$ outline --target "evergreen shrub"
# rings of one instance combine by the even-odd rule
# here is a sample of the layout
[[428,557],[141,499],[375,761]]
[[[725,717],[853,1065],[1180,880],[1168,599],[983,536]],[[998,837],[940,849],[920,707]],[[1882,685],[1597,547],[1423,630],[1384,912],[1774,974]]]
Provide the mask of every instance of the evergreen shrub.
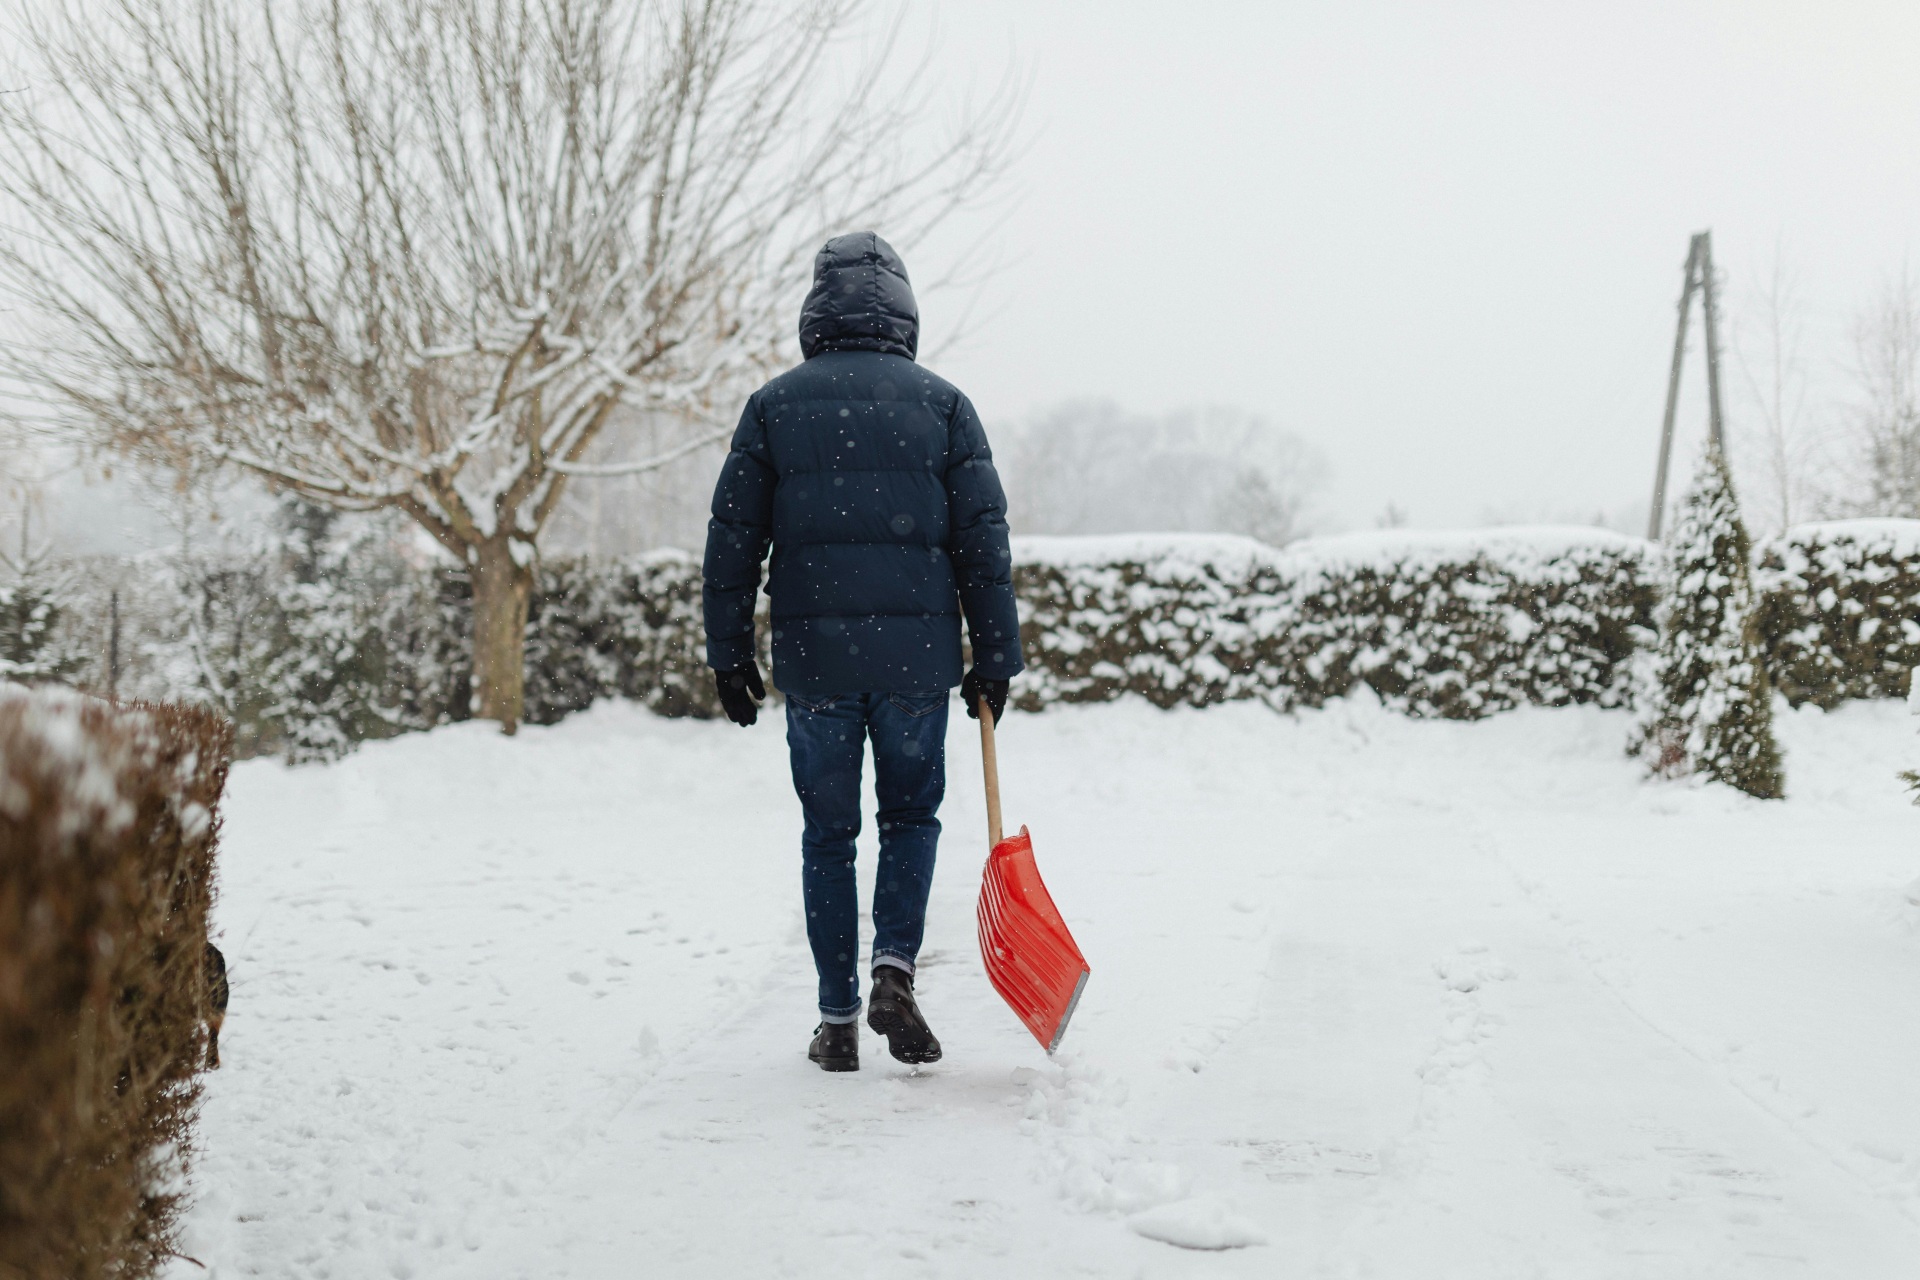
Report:
[[[1014,702],[1025,709],[1136,694],[1165,707],[1257,698],[1279,708],[1320,705],[1364,685],[1410,715],[1472,718],[1521,704],[1632,704],[1631,655],[1653,642],[1660,559],[1652,543],[1596,529],[1496,529],[1455,534],[1390,532],[1316,539],[1278,550],[1247,539],[1192,534],[1016,539],[1015,561],[1029,671],[1015,683]],[[262,544],[137,559],[74,561],[63,567],[34,637],[41,673],[92,690],[213,705],[235,721],[239,754],[330,759],[362,741],[465,719],[469,715],[468,592],[464,571],[413,551],[375,527],[344,534],[300,517]],[[618,560],[549,557],[539,565],[528,625],[527,721],[550,724],[604,696],[639,700],[664,715],[710,717],[720,714],[703,661],[698,558],[666,550]],[[1920,663],[1920,522],[1864,522],[1800,529],[1760,549],[1758,624],[1770,670],[1789,699],[1822,703],[1903,692],[1905,663]],[[120,616],[117,669],[109,670],[110,615]]]
[[0,581],[0,680],[27,682],[58,682],[72,677],[84,664],[63,631],[64,600],[72,593],[66,572],[37,562],[7,576],[9,580]]
[[1319,706],[1365,685],[1391,706],[1413,715],[1473,719],[1522,704],[1623,706],[1630,694],[1627,660],[1651,624],[1654,594],[1646,569],[1647,543],[1601,530],[1498,529],[1459,535],[1374,534],[1322,539],[1279,550],[1245,539],[1197,535],[1017,540],[1015,558],[1028,672],[1015,685],[1016,704],[1029,711],[1054,702],[1102,701],[1133,692],[1160,706],[1201,705],[1254,697],[1282,709]]
[[1842,520],[1801,526],[1763,544],[1757,551],[1757,582],[1763,594],[1760,619],[1772,682],[1793,706],[1812,703],[1828,710],[1848,699],[1905,697],[1910,670],[1920,665],[1920,519]]
[[1780,755],[1772,731],[1773,704],[1761,632],[1761,609],[1752,574],[1752,551],[1722,452],[1711,445],[1702,459],[1667,548],[1667,586],[1659,608],[1659,639],[1653,654],[1650,688],[1640,701],[1641,723],[1630,746],[1658,776],[1702,775],[1764,799],[1784,795]]

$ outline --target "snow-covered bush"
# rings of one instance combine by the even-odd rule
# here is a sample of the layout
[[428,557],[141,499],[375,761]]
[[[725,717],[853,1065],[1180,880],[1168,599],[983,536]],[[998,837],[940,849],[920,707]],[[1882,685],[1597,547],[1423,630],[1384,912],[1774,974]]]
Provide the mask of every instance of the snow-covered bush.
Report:
[[[1282,551],[1244,538],[1198,534],[1019,540],[1016,571],[1030,671],[1015,684],[1019,706],[1104,700],[1132,691],[1166,707],[1257,697],[1279,708],[1318,705],[1364,684],[1412,714],[1471,718],[1523,703],[1625,702],[1625,660],[1652,615],[1643,542],[1598,530],[1497,530],[1471,534],[1384,534],[1313,540]],[[236,720],[244,754],[271,752],[297,759],[337,756],[359,741],[467,718],[469,592],[460,570],[411,563],[371,533],[337,541],[297,526],[261,547],[151,559],[136,567],[90,564],[67,616],[90,661],[75,683],[104,689],[107,606],[122,616],[120,693],[209,703]],[[698,559],[677,551],[620,561],[548,560],[540,565],[528,626],[527,720],[549,724],[603,696],[640,700],[665,715],[718,715],[704,659]]]
[[1796,706],[1810,702],[1829,709],[1848,699],[1904,697],[1910,669],[1920,665],[1920,520],[1877,519],[1840,521],[1799,526],[1763,544],[1757,551],[1757,582],[1762,593],[1761,628],[1767,644],[1769,672],[1776,687]]
[[274,595],[268,614],[274,645],[261,669],[261,685],[269,699],[260,712],[261,727],[281,738],[280,751],[291,760],[335,758],[359,742],[444,723],[463,692],[470,666],[459,628],[466,613],[449,602],[444,576],[414,568],[375,539],[362,538],[340,545],[316,545],[313,555],[285,554],[274,578]]
[[1258,697],[1277,707],[1316,706],[1366,684],[1389,704],[1416,715],[1471,719],[1525,703],[1622,705],[1629,696],[1626,661],[1651,619],[1653,595],[1645,567],[1648,543],[1597,529],[1499,529],[1462,534],[1381,533],[1309,540],[1281,551],[1244,538],[1163,535],[1081,539],[1019,538],[1014,551],[1029,671],[1015,684],[1018,705],[1033,710],[1052,702],[1102,701],[1131,691],[1165,707]]
[[[1470,719],[1520,704],[1631,703],[1630,656],[1651,641],[1659,568],[1651,543],[1602,530],[1561,528],[1432,533],[1397,531],[1307,540],[1280,550],[1245,538],[1198,534],[1016,539],[1016,580],[1030,670],[1015,683],[1015,701],[1026,709],[1137,694],[1165,707],[1258,697],[1276,707],[1317,706],[1363,685],[1410,714]],[[379,527],[337,528],[328,517],[294,512],[269,540],[129,561],[94,559],[64,565],[34,643],[61,656],[60,678],[86,689],[215,705],[236,722],[242,753],[331,758],[359,742],[469,717],[471,596],[464,572],[420,555]],[[665,715],[718,715],[703,657],[698,559],[672,550],[624,560],[548,559],[538,565],[527,639],[526,720],[549,724],[603,696],[639,700]],[[1904,692],[1902,661],[1919,661],[1920,521],[1903,542],[1859,525],[1798,530],[1762,550],[1769,660],[1790,697],[1824,701]]]
[[1780,755],[1772,733],[1772,702],[1760,632],[1759,603],[1753,581],[1750,544],[1721,451],[1708,448],[1668,543],[1667,587],[1659,608],[1659,639],[1633,748],[1658,775],[1675,776],[1697,773],[1764,799],[1783,795]]
[[[464,708],[468,661],[459,628],[467,617],[459,602],[449,602],[445,574],[418,564],[380,524],[337,531],[333,513],[289,504],[272,535],[244,543],[142,558],[132,566],[93,562],[86,576],[99,578],[83,608],[89,663],[74,682],[96,691],[213,705],[234,722],[240,755],[281,754],[292,760],[334,758],[360,742],[446,722],[454,705]],[[117,646],[110,635],[109,608],[120,618]],[[108,672],[106,655],[117,648],[120,671]]]
[[65,599],[70,593],[67,575],[56,567],[38,562],[0,574],[0,678],[24,682],[61,681],[70,678],[84,664],[60,629]]
[[[665,715],[710,718],[721,713],[704,657],[705,636],[701,619],[701,566],[698,559],[680,551],[659,551],[620,561],[566,560],[543,564],[529,619],[527,717],[533,723],[551,723],[599,698],[616,696],[636,700]],[[763,669],[770,663],[764,595],[758,635]]]
[[[240,755],[277,754],[294,761],[338,757],[359,742],[469,718],[471,593],[463,570],[409,556],[377,526],[337,534],[327,512],[310,528],[307,512],[258,543],[122,561],[88,560],[70,565],[54,631],[62,652],[78,656],[54,676],[95,692],[197,703],[217,708],[235,723]],[[549,724],[603,696],[635,699],[666,715],[703,717],[719,714],[703,659],[699,561],[682,552],[661,552],[623,561],[549,560],[538,565],[527,640],[527,720]]]

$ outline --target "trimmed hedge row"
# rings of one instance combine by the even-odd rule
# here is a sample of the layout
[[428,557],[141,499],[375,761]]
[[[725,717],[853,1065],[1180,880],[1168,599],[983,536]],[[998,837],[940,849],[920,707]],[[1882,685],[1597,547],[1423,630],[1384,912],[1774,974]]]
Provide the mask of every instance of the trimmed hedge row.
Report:
[[[294,761],[337,757],[361,742],[462,720],[469,716],[471,592],[463,570],[409,562],[384,541],[370,539],[312,560],[272,547],[249,553],[87,561],[65,566],[55,625],[35,669],[21,664],[21,678],[59,679],[90,691],[216,706],[236,723],[238,755],[276,754]],[[531,603],[527,647],[527,720],[550,724],[604,696],[636,699],[665,715],[706,717],[720,714],[702,659],[699,565],[681,552],[664,552],[613,563],[549,559],[540,566]],[[117,644],[110,618],[120,618]]]
[[1756,585],[1762,596],[1759,624],[1766,643],[1772,684],[1794,705],[1812,703],[1829,709],[1848,699],[1902,697],[1907,693],[1910,671],[1920,664],[1920,520],[1850,520],[1802,526],[1756,549]]
[[[1364,685],[1409,714],[1470,719],[1520,704],[1630,704],[1629,658],[1650,636],[1662,556],[1649,542],[1596,529],[1497,529],[1454,534],[1396,532],[1318,539],[1277,550],[1246,539],[1193,535],[1016,540],[1016,571],[1030,671],[1016,683],[1015,702],[1025,709],[1136,694],[1165,707],[1257,697],[1279,708],[1319,705]],[[391,537],[289,539],[243,554],[65,566],[55,598],[43,591],[28,616],[42,647],[10,660],[90,689],[107,689],[109,594],[123,620],[118,692],[211,704],[236,720],[240,753],[325,759],[364,741],[467,717],[469,589],[461,571],[408,561]],[[1869,521],[1805,527],[1758,549],[1761,620],[1773,683],[1796,703],[1900,695],[1920,652],[1920,521]],[[718,715],[703,659],[697,559],[677,551],[617,561],[548,560],[541,565],[529,622],[527,720],[548,724],[605,696],[636,699],[669,716]]]
[[46,1280],[152,1276],[174,1251],[206,1052],[207,937],[221,799],[232,736],[224,720],[206,710],[165,706],[115,706],[67,692],[0,685],[0,1063],[0,1273]]
[[1522,704],[1625,703],[1630,697],[1627,661],[1651,619],[1655,593],[1648,570],[1649,544],[1599,531],[1512,530],[1458,537],[1371,535],[1326,539],[1280,551],[1249,540],[1208,536],[1022,540],[1015,553],[1029,672],[1018,684],[1017,704],[1029,710],[1054,702],[1102,701],[1133,692],[1161,706],[1198,706],[1256,696],[1279,708],[1320,705],[1365,684],[1390,705],[1420,717],[1475,718]]
[[[664,552],[600,565],[582,559],[544,564],[529,617],[527,715],[532,723],[552,723],[602,697],[617,696],[641,702],[663,716],[713,718],[721,714],[710,670],[704,664],[700,562],[682,552]],[[757,636],[763,670],[770,662],[770,629],[763,595]]]

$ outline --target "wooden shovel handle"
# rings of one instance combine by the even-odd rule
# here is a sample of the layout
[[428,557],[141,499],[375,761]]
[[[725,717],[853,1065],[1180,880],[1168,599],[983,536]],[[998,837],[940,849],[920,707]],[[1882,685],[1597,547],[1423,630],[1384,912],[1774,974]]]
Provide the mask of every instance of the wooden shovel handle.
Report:
[[986,798],[990,851],[1002,841],[1003,831],[994,734],[994,719],[990,704],[985,697],[981,697],[978,705]]

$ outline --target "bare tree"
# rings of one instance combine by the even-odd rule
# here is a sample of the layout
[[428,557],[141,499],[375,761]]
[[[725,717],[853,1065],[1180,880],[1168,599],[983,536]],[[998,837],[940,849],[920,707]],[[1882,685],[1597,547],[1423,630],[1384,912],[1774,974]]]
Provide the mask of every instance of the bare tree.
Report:
[[1778,532],[1806,515],[1815,498],[1815,449],[1807,418],[1807,375],[1804,357],[1805,307],[1795,279],[1777,245],[1765,283],[1755,293],[1747,323],[1735,325],[1734,351],[1746,393],[1754,406],[1757,428],[1749,433],[1748,447],[1739,449],[1735,456],[1760,483],[1748,487],[1747,506],[1762,513],[1762,526]]
[[1021,533],[1082,534],[1140,531],[1232,532],[1281,546],[1304,535],[1308,507],[1326,472],[1325,460],[1308,442],[1258,416],[1225,407],[1210,407],[1156,416],[1129,413],[1106,401],[1071,401],[1055,407],[1006,440],[999,452],[1013,498],[1010,519]]
[[10,423],[0,422],[0,575],[18,578],[26,576],[33,566],[47,556],[48,504],[46,490],[47,459],[31,440],[21,438]]
[[1885,283],[1876,301],[1856,320],[1854,377],[1859,398],[1856,411],[1859,440],[1858,477],[1844,505],[1853,514],[1920,518],[1920,297],[1910,270],[1905,267]]
[[[1006,155],[1019,94],[1009,84],[934,139],[923,78],[886,75],[897,61],[897,22],[850,68],[838,52],[867,26],[860,0],[207,0],[15,0],[11,39],[33,59],[26,91],[0,99],[0,282],[30,318],[0,359],[58,430],[187,472],[236,467],[337,509],[403,511],[470,569],[474,600],[475,712],[513,731],[521,716],[524,633],[537,541],[574,475],[647,472],[725,435],[727,402],[780,361],[812,251],[827,233],[876,223],[907,244],[992,183]],[[611,467],[582,461],[623,407],[684,424],[672,448]]]

